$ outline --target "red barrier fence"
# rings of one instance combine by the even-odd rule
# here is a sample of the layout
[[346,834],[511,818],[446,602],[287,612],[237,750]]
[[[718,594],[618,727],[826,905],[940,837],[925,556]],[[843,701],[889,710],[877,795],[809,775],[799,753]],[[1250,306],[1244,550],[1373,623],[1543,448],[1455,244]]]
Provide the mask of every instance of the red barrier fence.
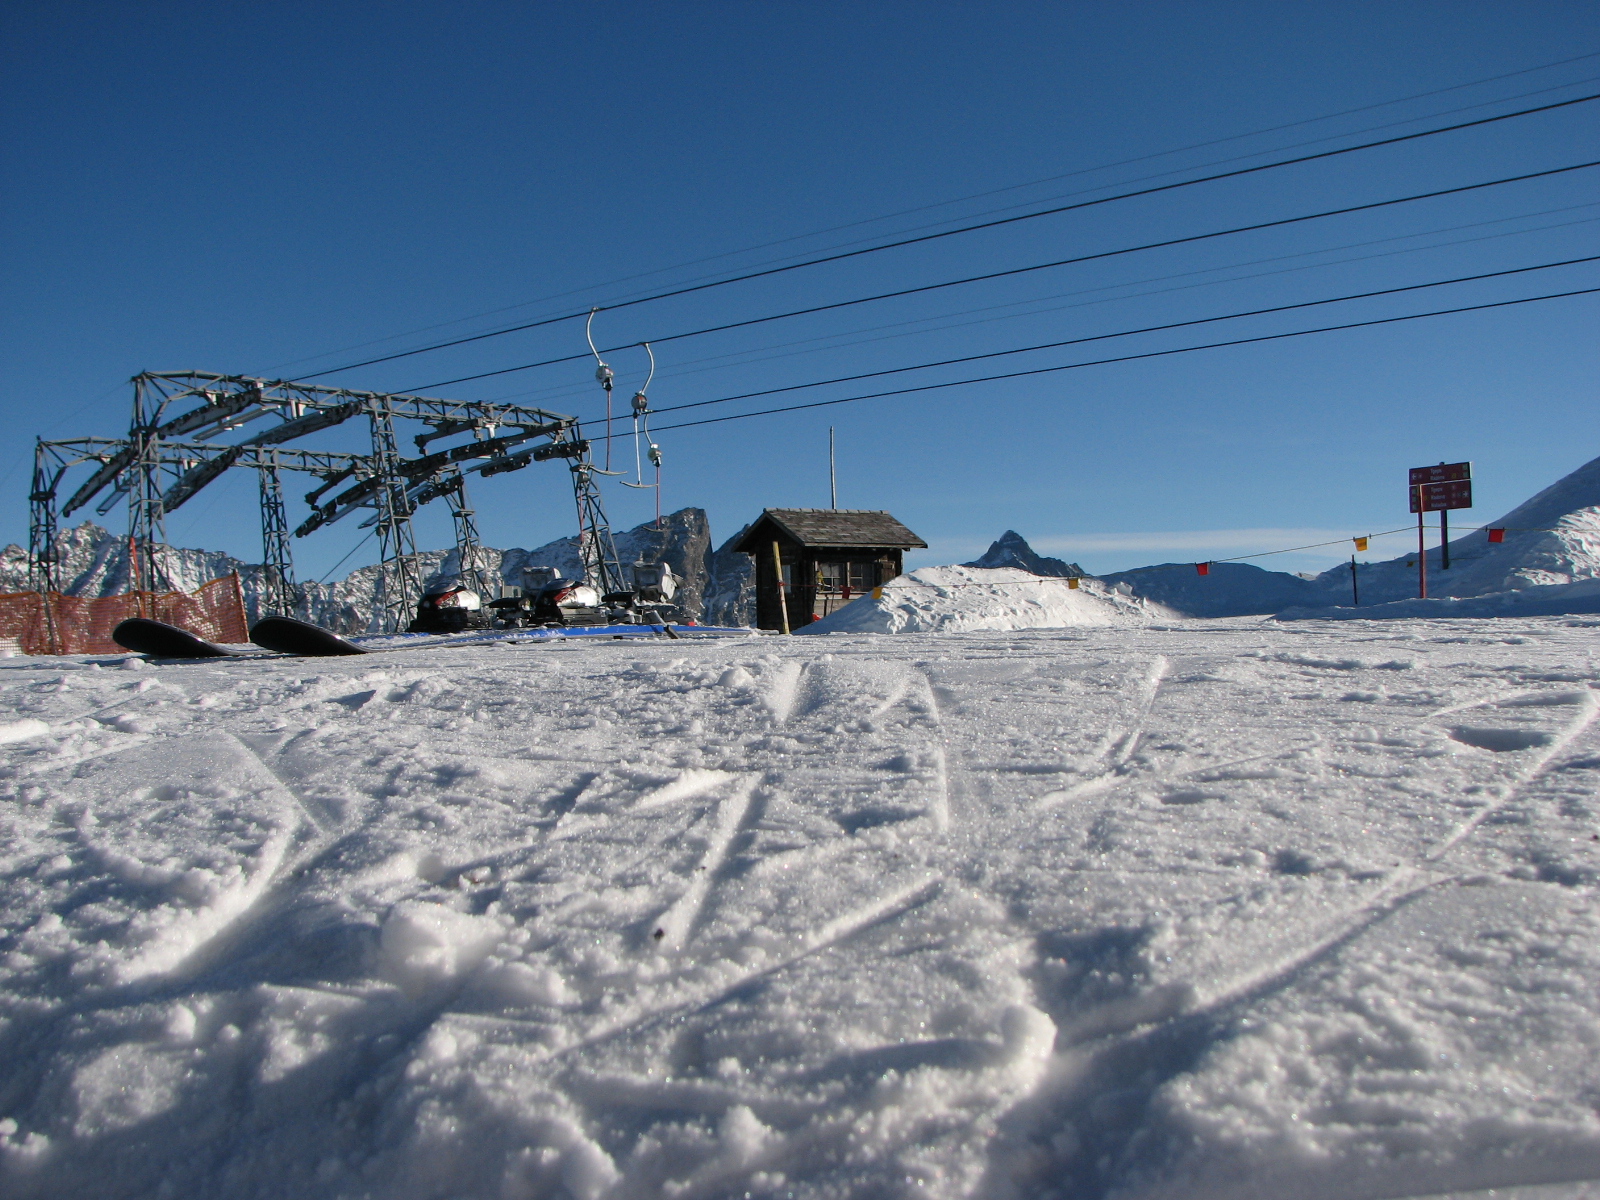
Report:
[[29,655],[115,653],[123,650],[111,638],[110,631],[125,618],[143,616],[176,625],[206,640],[227,643],[248,642],[248,628],[239,576],[234,574],[205,583],[194,592],[138,592],[102,597],[76,597],[53,592],[0,593],[0,644],[10,642]]

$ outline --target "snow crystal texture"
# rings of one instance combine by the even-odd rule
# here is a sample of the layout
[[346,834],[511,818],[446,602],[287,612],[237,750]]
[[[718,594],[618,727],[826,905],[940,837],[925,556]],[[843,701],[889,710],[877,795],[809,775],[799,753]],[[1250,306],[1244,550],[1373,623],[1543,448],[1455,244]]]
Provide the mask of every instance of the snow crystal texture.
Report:
[[[1158,621],[1115,592],[1064,588],[1023,604],[1005,573],[945,571],[848,608],[901,635],[478,645],[319,661],[265,659],[157,665],[117,658],[0,660],[7,739],[0,743],[0,1196],[17,1197],[582,1198],[1334,1198],[1412,1196],[1492,1187],[1525,1200],[1573,1200],[1600,1171],[1594,1063],[1600,1051],[1600,750],[1595,621],[1566,618],[1385,622]],[[1050,621],[1052,628],[913,633],[921,595],[944,587],[962,620]]]

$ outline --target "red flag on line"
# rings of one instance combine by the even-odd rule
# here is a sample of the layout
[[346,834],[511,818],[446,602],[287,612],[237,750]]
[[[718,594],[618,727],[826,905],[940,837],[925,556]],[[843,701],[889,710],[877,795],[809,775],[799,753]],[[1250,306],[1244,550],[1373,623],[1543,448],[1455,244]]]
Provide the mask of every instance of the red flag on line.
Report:
[[1487,530],[1489,543],[1504,543],[1505,528],[1490,528]]
[[1197,574],[1204,576],[1209,574],[1211,564],[1208,562],[1196,563]]

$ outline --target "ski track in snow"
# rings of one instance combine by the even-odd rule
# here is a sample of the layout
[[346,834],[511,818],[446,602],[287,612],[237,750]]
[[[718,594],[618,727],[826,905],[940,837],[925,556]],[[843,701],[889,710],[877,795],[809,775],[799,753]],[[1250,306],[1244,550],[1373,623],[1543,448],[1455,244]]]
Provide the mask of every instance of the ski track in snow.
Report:
[[450,649],[349,660],[150,667],[93,659],[0,664],[0,699],[49,731],[0,750],[0,1118],[0,1184],[8,1195],[657,1196],[1390,1197],[1600,1178],[1600,1130],[1585,1064],[1600,1047],[1600,740],[1588,623],[1543,619],[1278,625],[1246,619],[1136,628]]

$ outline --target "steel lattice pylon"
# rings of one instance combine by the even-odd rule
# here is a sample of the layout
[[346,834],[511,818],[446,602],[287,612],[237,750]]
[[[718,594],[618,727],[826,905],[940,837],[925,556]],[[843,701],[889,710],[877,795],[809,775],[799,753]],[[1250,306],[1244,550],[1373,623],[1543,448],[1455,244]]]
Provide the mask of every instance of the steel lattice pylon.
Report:
[[579,552],[588,578],[598,589],[602,596],[624,590],[626,586],[599,489],[594,481],[592,464],[586,457],[572,463],[571,470],[573,477],[579,527]]
[[416,568],[416,546],[410,518],[413,507],[400,471],[401,461],[389,410],[376,400],[369,409],[373,450],[374,490],[373,496],[378,515],[376,525],[382,560],[376,583],[371,630],[377,632],[398,630],[404,626],[420,589]]
[[[521,406],[366,391],[202,372],[143,373],[134,378],[133,412],[127,438],[90,438],[38,443],[30,504],[30,578],[35,587],[60,588],[57,522],[109,489],[97,512],[127,499],[133,584],[145,591],[171,585],[162,564],[165,517],[232,467],[255,467],[259,473],[267,602],[287,612],[303,597],[294,580],[289,523],[278,474],[281,469],[313,472],[323,482],[306,497],[312,513],[291,533],[298,538],[361,509],[372,509],[382,558],[376,584],[374,628],[387,632],[403,627],[420,585],[411,515],[429,500],[446,497],[452,509],[461,573],[481,593],[487,586],[473,511],[465,500],[464,475],[473,470],[486,477],[556,458],[568,459],[572,468],[586,568],[603,593],[622,589],[622,576],[600,498],[589,471],[589,447],[571,416]],[[369,418],[371,449],[367,454],[309,450],[284,445],[365,414]],[[409,459],[400,455],[395,421],[421,421],[428,430],[414,439],[420,452],[435,441],[469,433],[473,440]],[[57,492],[71,467],[93,462],[96,471],[58,508]],[[253,425],[257,431],[235,441],[234,434]]]
[[130,438],[133,461],[126,472],[131,563],[134,590],[145,592],[156,591],[162,584],[171,584],[158,562],[165,540],[161,479],[160,431],[154,419],[160,412],[160,405],[152,406],[144,380],[136,380]]
[[476,524],[475,513],[468,501],[464,477],[456,469],[453,482],[447,479],[441,482],[455,529],[458,575],[461,583],[481,596],[487,596],[489,588],[482,547]]
[[265,610],[280,615],[293,615],[300,611],[302,594],[295,580],[287,515],[281,488],[279,451],[273,450],[265,453],[267,460],[257,467],[263,532],[263,569],[262,592]]
[[57,591],[61,589],[59,549],[57,543],[56,487],[69,467],[85,460],[86,456],[75,457],[55,444],[36,439],[35,462],[30,493],[29,584],[32,589],[42,591]]

